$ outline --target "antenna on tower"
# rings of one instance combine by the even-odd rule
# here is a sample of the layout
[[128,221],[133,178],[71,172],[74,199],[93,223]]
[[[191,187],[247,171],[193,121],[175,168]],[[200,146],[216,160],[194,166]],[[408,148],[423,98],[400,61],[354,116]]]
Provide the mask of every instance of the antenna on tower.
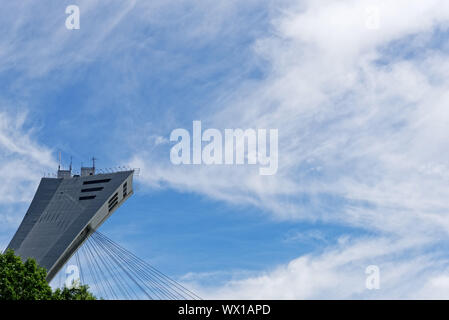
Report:
[[59,159],[58,170],[60,170],[61,166],[61,151],[59,151]]
[[70,173],[72,170],[72,155],[70,158]]
[[93,167],[94,170],[95,168],[95,161],[97,160],[99,160],[94,157],[92,157]]

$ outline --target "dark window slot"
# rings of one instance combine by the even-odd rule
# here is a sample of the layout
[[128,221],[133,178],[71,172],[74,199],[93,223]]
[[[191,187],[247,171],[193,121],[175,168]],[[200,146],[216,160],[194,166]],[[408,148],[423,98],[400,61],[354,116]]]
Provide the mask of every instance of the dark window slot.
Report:
[[111,179],[103,179],[101,180],[96,180],[84,181],[83,184],[84,185],[92,184],[105,183],[109,182]]
[[97,187],[93,188],[90,188],[82,189],[81,192],[89,192],[100,191],[104,189],[104,187]]
[[115,201],[109,203],[108,206],[110,207],[116,202],[118,202],[118,199],[113,200]]
[[118,202],[114,202],[114,204],[109,208],[109,212],[110,212],[117,206]]
[[94,196],[85,196],[79,197],[79,200],[88,200],[95,199],[96,197],[96,195],[92,195]]
[[114,196],[107,202],[110,204],[116,200],[118,199],[118,193],[114,194]]
[[118,199],[115,199],[114,201],[108,204],[109,208],[113,206],[117,203],[118,203]]

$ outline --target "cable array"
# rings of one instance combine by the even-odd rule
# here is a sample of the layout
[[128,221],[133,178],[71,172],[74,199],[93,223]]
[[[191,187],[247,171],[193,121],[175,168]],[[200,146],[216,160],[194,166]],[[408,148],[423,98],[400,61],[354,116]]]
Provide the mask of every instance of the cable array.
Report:
[[[201,298],[197,295],[135,255],[98,231],[95,231],[84,243],[75,254],[69,263],[78,265],[79,277],[80,284],[88,284],[91,290],[100,298],[113,300],[121,299],[132,300],[148,299],[165,300],[196,300]],[[66,272],[64,267],[61,272]]]

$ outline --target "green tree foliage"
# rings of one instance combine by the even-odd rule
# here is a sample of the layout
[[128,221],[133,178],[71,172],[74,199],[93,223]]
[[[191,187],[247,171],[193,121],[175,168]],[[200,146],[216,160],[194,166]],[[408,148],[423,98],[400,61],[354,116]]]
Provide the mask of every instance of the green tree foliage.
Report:
[[0,298],[8,300],[40,300],[51,299],[52,295],[52,289],[46,281],[46,269],[39,267],[34,259],[28,259],[24,264],[21,259],[21,258],[15,255],[13,250],[7,250],[4,254],[0,254]]
[[62,290],[58,288],[54,292],[52,298],[54,300],[96,300],[96,297],[92,295],[93,294],[88,291],[88,285],[84,285],[74,284],[71,288],[65,287]]
[[14,251],[9,249],[4,254],[0,253],[0,300],[94,300],[95,298],[88,290],[88,285],[80,286],[76,285],[72,288],[56,289],[54,293],[46,280],[47,271],[38,265],[34,259],[29,259],[24,262],[19,257],[14,254]]

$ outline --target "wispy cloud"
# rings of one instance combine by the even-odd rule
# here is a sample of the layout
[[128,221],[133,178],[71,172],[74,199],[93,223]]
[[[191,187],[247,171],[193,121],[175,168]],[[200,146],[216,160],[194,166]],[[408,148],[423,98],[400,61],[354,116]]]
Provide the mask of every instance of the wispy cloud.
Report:
[[10,114],[6,111],[0,112],[0,156],[1,154],[0,172],[3,182],[0,188],[0,203],[8,203],[25,202],[30,201],[39,178],[48,170],[48,172],[56,167],[56,163],[53,157],[52,150],[38,143],[33,137],[33,129],[25,129],[26,114],[21,113],[17,114]]
[[[447,81],[445,52],[435,47],[423,56],[395,61],[386,65],[378,65],[377,60],[386,57],[382,49],[389,46],[392,42],[417,33],[430,35],[448,20],[446,6],[438,2],[408,2],[407,10],[402,10],[404,3],[376,2],[380,10],[380,30],[372,30],[365,27],[365,8],[373,2],[333,2],[304,2],[297,10],[290,7],[273,19],[273,35],[259,39],[254,46],[255,54],[264,57],[271,66],[270,71],[265,78],[248,87],[244,85],[236,88],[235,93],[202,115],[211,127],[248,128],[255,127],[280,128],[280,170],[275,177],[256,177],[256,170],[245,168],[175,168],[167,160],[167,148],[160,150],[160,157],[151,162],[145,161],[147,155],[137,153],[134,161],[142,166],[151,166],[150,182],[163,181],[178,187],[200,192],[237,202],[241,200],[259,204],[279,216],[311,218],[305,211],[295,198],[302,195],[315,204],[329,195],[340,199],[347,215],[321,212],[320,217],[357,221],[354,211],[359,207],[367,214],[367,204],[389,210],[400,207],[405,210],[437,210],[439,205],[445,208],[443,187],[435,194],[429,186],[445,184],[444,179],[426,174],[421,168],[430,164],[445,165],[445,156],[441,151],[444,144],[444,121]],[[421,43],[414,51],[426,50],[426,43]],[[432,135],[436,124],[439,128],[438,135]],[[387,55],[400,56],[401,52],[394,52]],[[440,10],[432,10],[437,4],[441,4]]]
[[[112,63],[114,71],[96,79],[96,93],[84,105],[86,113],[98,115],[102,109],[117,113],[107,119],[117,127],[107,132],[132,154],[128,162],[142,169],[140,182],[149,188],[169,188],[201,194],[227,203],[251,205],[279,220],[304,220],[356,226],[377,236],[332,245],[324,252],[304,256],[263,275],[232,282],[221,288],[198,288],[210,297],[271,297],[298,298],[321,297],[372,297],[364,290],[363,271],[367,263],[382,264],[388,290],[385,296],[408,297],[407,285],[427,293],[440,284],[439,293],[446,294],[446,261],[439,256],[426,254],[425,249],[449,241],[447,136],[449,71],[447,39],[449,4],[444,0],[307,1],[222,2],[199,1],[193,5],[188,1],[133,1],[125,2],[81,1],[81,28],[77,34],[64,29],[65,10],[62,4],[40,6],[37,2],[8,2],[0,15],[0,30],[7,30],[0,41],[0,72],[11,74],[8,84],[20,103],[45,76],[61,85],[86,74],[78,74],[76,69],[93,67],[96,63]],[[279,128],[279,168],[276,176],[260,177],[256,168],[245,166],[213,167],[175,167],[170,163],[168,137],[172,129],[189,126],[197,119],[212,128]],[[19,203],[28,201],[44,168],[54,167],[51,149],[33,139],[24,114],[8,112],[0,114],[0,152],[2,156],[0,203]],[[162,81],[174,83],[172,88],[187,86],[185,91],[206,92],[204,100],[193,98],[181,106],[171,106],[171,90],[150,103],[144,94]],[[215,50],[238,42],[247,55],[237,55],[233,46],[218,59]],[[379,17],[369,16],[368,7],[378,8]],[[239,70],[220,77],[230,65]],[[367,25],[372,18],[378,19],[378,29]],[[258,5],[262,7],[257,15],[251,14]],[[15,18],[7,12],[21,12]],[[162,65],[158,69],[148,61]],[[109,104],[118,102],[113,111]],[[9,214],[3,221],[13,221]],[[262,22],[270,20],[269,28]]]
[[[280,128],[279,173],[272,177],[260,177],[251,168],[175,167],[168,162],[168,148],[162,149],[159,157],[148,158],[145,153],[136,153],[132,162],[145,168],[143,179],[151,186],[167,185],[178,189],[196,192],[235,204],[245,203],[257,206],[272,213],[275,218],[316,220],[358,226],[370,232],[380,232],[386,237],[407,241],[419,234],[431,235],[430,241],[445,243],[448,239],[447,177],[422,168],[437,167],[444,171],[447,166],[446,142],[448,134],[447,117],[449,67],[447,45],[436,37],[448,38],[449,6],[443,1],[339,1],[306,1],[288,6],[273,15],[271,35],[260,37],[253,45],[255,59],[264,59],[268,66],[262,80],[249,80],[224,91],[225,95],[201,114],[203,122],[215,128]],[[269,287],[271,282],[284,289],[283,284],[297,278],[296,286],[283,291],[285,298],[327,296],[315,293],[315,285],[325,289],[316,291],[331,297],[349,297],[362,292],[361,281],[356,285],[339,272],[332,260],[347,257],[346,263],[359,259],[358,250],[346,250],[315,258],[303,257],[268,275],[230,285],[230,292],[243,292],[242,297],[266,297],[267,292],[281,293]],[[379,29],[367,27],[367,7],[378,7]],[[335,276],[358,290],[344,293],[334,290],[340,284],[330,280]],[[380,254],[367,254],[374,259],[390,246],[380,239],[369,244],[378,248]],[[322,264],[333,276],[323,277],[321,270],[307,270],[308,265]],[[410,256],[410,261],[397,262],[398,269],[415,263]],[[302,271],[309,276],[308,280],[301,276]],[[400,253],[403,247],[393,246]]]
[[[206,287],[197,285],[193,282],[188,283],[195,288],[205,297],[213,299],[318,299],[357,299],[364,298],[377,299],[418,298],[423,296],[426,290],[425,299],[437,296],[427,291],[426,286],[440,286],[442,291],[447,290],[447,286],[442,283],[437,284],[435,278],[440,272],[446,261],[436,259],[434,254],[429,253],[414,255],[419,249],[426,248],[426,240],[421,238],[411,242],[407,240],[392,241],[385,238],[374,238],[372,239],[346,240],[337,245],[329,247],[327,251],[321,254],[304,255],[284,265],[257,275],[252,275],[244,279],[233,280],[219,287]],[[366,290],[366,267],[374,264],[380,268],[380,290]]]
[[4,110],[0,112],[0,175],[2,179],[2,183],[0,187],[0,249],[4,249],[9,241],[14,231],[14,228],[18,227],[22,218],[25,213],[27,204],[31,201],[40,179],[46,172],[54,171],[56,167],[56,163],[53,158],[52,150],[35,140],[32,135],[37,131],[27,123],[27,114],[19,112],[10,112]]

